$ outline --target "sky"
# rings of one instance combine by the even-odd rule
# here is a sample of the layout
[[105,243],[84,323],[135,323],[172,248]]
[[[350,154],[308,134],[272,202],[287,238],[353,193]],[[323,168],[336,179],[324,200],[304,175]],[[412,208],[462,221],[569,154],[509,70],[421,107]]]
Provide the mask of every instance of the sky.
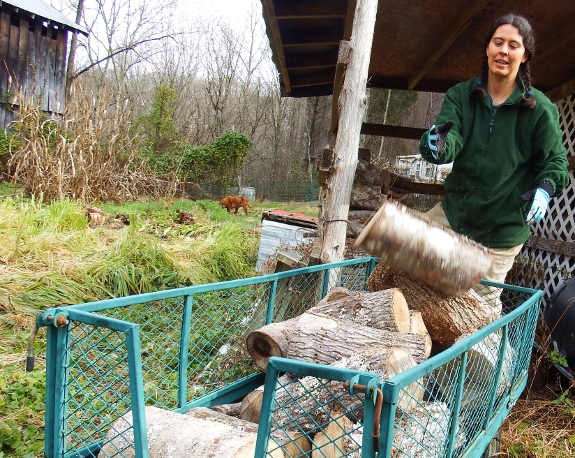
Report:
[[261,0],[211,0],[206,2],[205,0],[180,0],[181,8],[184,10],[185,14],[191,14],[195,11],[201,12],[218,17],[227,22],[233,23],[239,20],[246,15],[249,10],[254,6],[256,7],[259,14],[261,14]]

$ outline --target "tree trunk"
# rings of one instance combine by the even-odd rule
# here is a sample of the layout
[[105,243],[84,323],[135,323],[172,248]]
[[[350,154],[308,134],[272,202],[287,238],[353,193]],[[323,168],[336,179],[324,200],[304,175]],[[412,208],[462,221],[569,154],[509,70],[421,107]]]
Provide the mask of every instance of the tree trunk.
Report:
[[366,88],[377,7],[377,0],[357,0],[350,43],[352,50],[347,68],[343,85],[338,101],[339,119],[333,151],[334,161],[320,195],[320,217],[323,222],[321,240],[321,259],[323,263],[335,262],[343,259],[346,235],[346,223],[349,207],[350,197],[357,161],[357,153],[360,137],[361,126],[366,106]]
[[477,284],[491,266],[492,254],[487,248],[465,237],[394,201],[388,201],[382,205],[365,227],[356,241],[355,246],[381,258],[381,262],[389,264],[407,273],[412,277],[446,295],[462,295]]
[[[75,70],[75,55],[77,47],[77,32],[72,30],[72,37],[70,46],[70,50],[68,59],[66,79],[66,87],[65,91],[66,103],[68,102],[69,95],[72,81],[74,76]],[[76,24],[80,24],[83,12],[85,0],[78,0],[77,14],[76,19]]]
[[460,336],[474,332],[498,318],[500,313],[472,289],[460,297],[447,296],[436,291],[406,274],[380,261],[369,277],[367,282],[369,290],[376,291],[391,288],[400,288],[406,299],[409,308],[420,311],[424,322],[433,343],[434,351],[441,351],[453,345]]

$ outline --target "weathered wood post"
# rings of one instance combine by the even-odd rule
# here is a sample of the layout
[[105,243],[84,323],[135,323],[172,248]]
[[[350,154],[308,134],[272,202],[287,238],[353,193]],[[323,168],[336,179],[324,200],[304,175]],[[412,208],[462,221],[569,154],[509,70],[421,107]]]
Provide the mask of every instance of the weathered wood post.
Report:
[[[351,38],[349,43],[351,48],[344,81],[337,102],[339,110],[339,120],[337,130],[334,135],[332,161],[320,194],[321,250],[321,263],[335,262],[342,260],[345,247],[346,229],[351,191],[358,159],[357,155],[361,127],[366,107],[366,89],[378,0],[358,0],[355,10]],[[336,97],[336,92],[334,87],[334,97]]]

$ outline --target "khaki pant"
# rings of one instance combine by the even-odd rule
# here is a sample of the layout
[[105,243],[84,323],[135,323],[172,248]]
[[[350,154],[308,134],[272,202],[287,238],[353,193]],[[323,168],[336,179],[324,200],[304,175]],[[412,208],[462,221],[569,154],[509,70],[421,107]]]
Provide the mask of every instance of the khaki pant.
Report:
[[[490,248],[493,254],[493,262],[484,277],[487,280],[504,284],[508,271],[512,268],[515,258],[519,253],[523,245],[508,248]],[[501,305],[500,296],[503,289],[482,285],[477,285],[476,291],[483,296],[495,307],[501,311]],[[448,221],[440,202],[425,214],[434,221],[451,229]]]

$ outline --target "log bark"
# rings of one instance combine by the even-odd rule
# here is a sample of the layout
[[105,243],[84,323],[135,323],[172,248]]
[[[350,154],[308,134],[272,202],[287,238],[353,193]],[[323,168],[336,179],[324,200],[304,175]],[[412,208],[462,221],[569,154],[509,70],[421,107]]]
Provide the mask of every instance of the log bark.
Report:
[[[235,458],[254,458],[257,435],[257,425],[234,418],[206,408],[193,409],[185,415],[161,409],[151,406],[146,406],[145,411],[148,441],[148,452],[150,458],[162,458],[168,456],[217,456]],[[114,456],[121,450],[123,458],[136,458],[135,450],[133,445],[132,414],[129,412],[114,423],[107,436],[108,440],[101,450],[100,456]],[[277,458],[285,458],[286,454],[271,440],[268,449],[268,455]],[[119,436],[118,431],[127,431]]]
[[329,300],[325,302],[321,301],[315,306],[310,309],[305,313],[349,321],[359,325],[402,333],[410,332],[410,313],[404,296],[400,290],[395,288],[385,290],[372,292],[355,291],[346,296],[334,300],[334,295],[342,292],[333,293]]
[[209,407],[215,411],[227,415],[227,416],[238,417],[240,416],[241,402],[236,402],[238,403],[216,405]]
[[492,260],[492,253],[485,247],[435,222],[418,212],[412,210],[394,201],[388,201],[383,204],[365,227],[356,241],[355,246],[379,257],[381,261],[397,268],[445,295],[462,295],[477,284],[490,267]]
[[363,210],[376,211],[381,205],[387,199],[385,195],[381,194],[381,190],[379,186],[367,186],[354,183],[351,192],[349,208],[357,210]]
[[350,321],[326,318],[306,313],[301,315],[296,326],[292,329],[286,357],[299,360],[329,365],[345,358],[349,358],[362,353],[367,349],[376,349],[380,352],[386,352],[393,347],[398,347],[407,350],[414,358],[417,363],[425,360],[426,346],[425,336],[410,334],[404,334],[358,325]]
[[433,343],[434,352],[441,351],[453,345],[460,336],[471,333],[499,318],[499,312],[473,290],[468,291],[460,297],[450,296],[440,293],[395,268],[380,262],[373,271],[367,281],[369,290],[374,291],[400,287],[405,297],[409,308],[421,312],[423,320]]
[[[387,291],[368,292],[358,291],[350,291],[344,288],[337,287],[330,291],[327,296],[314,307],[310,308],[306,313],[308,320],[312,320],[309,315],[318,316],[317,325],[323,327],[322,323],[334,328],[334,323],[330,324],[329,319],[348,321],[355,326],[366,327],[388,331],[407,333],[410,329],[410,316],[406,301],[400,290],[392,288]],[[264,326],[248,335],[247,342],[248,351],[257,365],[265,371],[270,356],[288,357],[290,341],[302,315],[292,319]],[[423,355],[429,356],[428,344],[424,343],[425,348]],[[328,318],[323,323],[319,318]]]

